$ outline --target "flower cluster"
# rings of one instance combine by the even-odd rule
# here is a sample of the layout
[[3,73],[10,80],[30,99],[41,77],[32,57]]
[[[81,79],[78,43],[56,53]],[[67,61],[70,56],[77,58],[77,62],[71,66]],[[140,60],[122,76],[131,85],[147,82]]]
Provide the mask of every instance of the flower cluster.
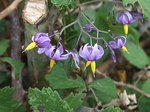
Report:
[[50,67],[52,68],[56,63],[56,61],[67,60],[70,54],[68,51],[65,52],[62,45],[61,44],[60,42],[58,46],[53,45],[49,42],[51,42],[50,35],[49,37],[47,33],[37,33],[34,37],[33,35],[32,41],[34,42],[32,42],[26,47],[25,51],[27,51],[31,50],[36,47],[38,48],[38,53],[41,54],[43,53],[49,57],[50,63]]
[[112,38],[110,42],[107,44],[109,45],[107,45],[110,50],[111,56],[114,62],[116,62],[116,58],[114,50],[119,49],[120,49],[128,53],[129,53],[127,48],[125,47],[126,41],[126,37],[127,37],[128,33],[128,25],[131,24],[135,23],[138,19],[143,18],[143,15],[140,13],[131,12],[127,11],[121,11],[121,13],[120,11],[116,17],[116,21],[121,24],[123,24],[124,28],[124,32],[126,36],[125,38],[125,36],[118,36],[114,38]]
[[80,56],[81,57],[85,60],[86,60],[86,66],[87,68],[90,64],[91,66],[92,72],[95,73],[96,69],[96,61],[100,59],[103,56],[104,52],[104,51],[101,45],[95,44],[94,46],[87,44],[86,44],[80,48],[79,53],[79,55],[78,57],[78,53],[70,52],[66,50],[64,50],[64,49],[61,43],[60,43],[56,46],[51,44],[50,42],[51,42],[50,36],[47,35],[49,34],[43,33],[38,33],[34,36],[33,37],[32,42],[26,47],[25,51],[27,51],[31,50],[36,47],[38,48],[38,53],[40,54],[44,53],[45,55],[49,57],[50,63],[50,68],[51,68],[56,64],[56,60],[57,61],[67,60],[71,55],[73,58],[76,66],[78,67],[79,63],[79,57]]
[[[137,19],[142,18],[142,14],[137,13],[133,13],[126,11],[121,11],[123,12],[119,12],[116,18],[116,21],[119,23],[124,25],[124,31],[126,36],[117,36],[114,38],[113,39],[112,35],[109,35],[110,33],[106,31],[102,31],[97,28],[92,22],[85,25],[83,28],[79,20],[77,20],[66,27],[66,28],[71,25],[75,23],[78,23],[79,26],[82,31],[81,35],[80,35],[78,40],[80,40],[80,38],[83,32],[89,37],[90,37],[90,44],[88,43],[80,47],[79,51],[75,50],[74,52],[69,51],[64,49],[62,44],[59,41],[57,45],[53,45],[51,42],[52,36],[53,35],[49,36],[48,33],[37,33],[34,37],[33,35],[32,42],[26,47],[25,51],[27,51],[32,50],[32,49],[37,47],[38,49],[38,54],[44,54],[49,58],[50,62],[50,68],[52,68],[56,63],[56,61],[68,60],[67,59],[72,56],[73,59],[77,68],[79,68],[79,57],[80,57],[86,61],[85,67],[91,66],[91,69],[94,75],[96,71],[96,61],[100,60],[104,54],[104,50],[102,46],[98,44],[98,40],[101,39],[110,51],[111,57],[114,62],[116,62],[115,50],[121,49],[122,50],[128,53],[128,49],[125,47],[126,43],[126,39],[128,32],[128,25],[134,23]],[[103,33],[108,34],[111,38],[111,40],[109,42],[104,39],[103,37],[99,37],[99,33]],[[91,32],[93,32],[96,31],[97,35],[97,37],[94,37],[92,34],[91,36]],[[92,39],[96,39],[97,42],[94,44],[92,43]],[[60,34],[61,35],[64,29],[63,28]],[[86,18],[84,14],[82,15]]]

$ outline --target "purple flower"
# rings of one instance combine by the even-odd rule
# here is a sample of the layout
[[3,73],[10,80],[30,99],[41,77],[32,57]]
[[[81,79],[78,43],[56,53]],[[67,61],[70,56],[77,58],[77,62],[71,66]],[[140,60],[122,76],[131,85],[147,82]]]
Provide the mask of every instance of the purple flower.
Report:
[[91,32],[94,30],[94,26],[91,24],[87,24],[83,27],[85,31],[90,33]]
[[56,64],[56,60],[57,61],[67,60],[69,57],[71,53],[67,51],[66,52],[65,54],[64,51],[63,47],[61,43],[59,43],[59,45],[56,49],[56,46],[51,46],[49,50],[48,48],[47,52],[46,50],[45,53],[50,59],[50,66],[51,68]]
[[48,33],[38,33],[34,36],[33,41],[37,43],[37,47],[40,48],[44,48],[49,46],[50,44],[50,40],[51,42],[49,35],[48,37]]
[[116,21],[121,24],[131,24],[135,22],[135,20],[131,13],[127,11],[123,11],[119,13],[116,18]]
[[95,61],[99,60],[103,55],[104,54],[104,50],[103,49],[100,45],[96,44],[93,46],[87,44],[83,46],[82,46],[79,51],[79,53],[80,57],[81,57],[87,61],[86,63],[86,67],[90,65],[91,65],[92,72],[95,73],[96,69],[96,65]]
[[38,52],[37,50],[38,54],[40,54],[44,53],[52,47],[49,43],[49,46],[47,46],[44,48],[38,48]]
[[135,13],[131,12],[131,13],[127,11],[123,11],[119,13],[118,14],[116,18],[116,21],[119,23],[124,25],[124,31],[127,36],[128,32],[128,25],[133,23],[137,21],[136,20],[143,17],[143,15],[139,13]]
[[122,49],[124,51],[128,52],[127,48],[125,46],[126,42],[126,38],[123,36],[118,36],[114,38],[115,39],[109,42],[109,46],[113,49]]
[[93,46],[87,44],[83,46],[82,46],[79,51],[79,53],[80,57],[81,57],[87,61],[95,61],[99,59],[103,56],[104,52],[103,48],[99,45],[97,44],[96,44]]
[[45,51],[51,47],[50,40],[51,42],[49,35],[48,37],[48,33],[37,33],[34,37],[33,35],[32,41],[34,42],[32,42],[26,47],[25,51],[27,51],[31,50],[36,47],[38,47],[38,53],[41,54],[45,52]]

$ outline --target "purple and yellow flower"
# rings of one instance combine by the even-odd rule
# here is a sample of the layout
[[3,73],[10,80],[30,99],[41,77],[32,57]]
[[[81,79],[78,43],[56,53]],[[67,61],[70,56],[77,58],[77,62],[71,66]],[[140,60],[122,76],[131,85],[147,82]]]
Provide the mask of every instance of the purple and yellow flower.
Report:
[[67,50],[65,54],[63,47],[61,43],[59,43],[59,45],[56,49],[56,46],[51,46],[50,49],[49,49],[44,53],[49,57],[50,61],[50,68],[51,68],[56,64],[56,60],[57,61],[67,60],[68,59],[70,55],[70,51],[69,53]]
[[137,21],[136,20],[143,17],[143,15],[139,13],[134,13],[126,11],[123,11],[119,12],[116,18],[116,21],[119,23],[124,25],[124,31],[127,36],[128,33],[128,25],[133,23]]
[[94,26],[91,24],[86,24],[83,28],[85,31],[90,33],[91,32],[94,30]]
[[126,52],[128,52],[127,48],[125,46],[126,42],[126,38],[123,36],[118,36],[113,39],[115,40],[111,40],[109,43],[109,46],[113,49],[121,49]]
[[79,53],[80,57],[81,57],[87,61],[86,63],[86,67],[89,67],[87,66],[91,65],[91,69],[94,74],[96,70],[96,62],[95,61],[99,60],[103,55],[104,54],[104,50],[103,49],[100,45],[96,44],[93,46],[87,44],[83,46],[82,45],[79,51]]
[[24,51],[28,51],[34,49],[36,47],[40,48],[38,50],[39,55],[40,54],[43,53],[48,49],[49,49],[51,45],[50,42],[51,41],[49,35],[48,37],[48,33],[37,33],[34,37],[33,35],[32,41],[34,42],[32,42],[28,45]]

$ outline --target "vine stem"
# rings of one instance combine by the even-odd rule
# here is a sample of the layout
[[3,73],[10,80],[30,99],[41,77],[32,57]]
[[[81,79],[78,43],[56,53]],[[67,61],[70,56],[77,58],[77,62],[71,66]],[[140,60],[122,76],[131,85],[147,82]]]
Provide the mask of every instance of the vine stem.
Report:
[[101,104],[101,103],[95,93],[93,89],[91,88],[90,87],[91,92],[92,92],[95,99],[97,103],[97,106],[100,106]]
[[81,24],[79,20],[78,19],[78,24],[83,33],[84,33],[91,38],[92,38],[96,40],[98,39],[98,40],[103,38],[98,38],[93,36],[88,33],[83,29]]
[[62,34],[64,31],[64,30],[78,22],[78,20],[75,20],[75,21],[62,28],[62,29],[59,34],[62,35]]
[[108,33],[110,32],[108,31],[99,30],[89,19],[84,13],[85,12],[81,12],[81,13],[90,24],[92,24],[95,29],[101,33],[109,34]]
[[98,43],[99,31],[97,31],[97,43]]
[[78,39],[76,43],[76,46],[75,47],[77,48],[79,42],[82,36],[82,30],[79,35]]

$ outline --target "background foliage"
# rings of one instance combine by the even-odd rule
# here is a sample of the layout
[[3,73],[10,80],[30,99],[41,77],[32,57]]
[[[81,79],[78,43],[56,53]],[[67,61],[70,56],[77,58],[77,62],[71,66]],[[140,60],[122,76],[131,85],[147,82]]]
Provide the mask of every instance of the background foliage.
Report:
[[[80,11],[77,6],[80,5],[81,9],[90,21],[94,22],[94,25],[101,30],[111,31],[112,35],[124,35],[123,26],[116,23],[115,18],[117,11],[124,10],[132,10],[129,8],[131,4],[133,10],[144,14],[144,18],[135,24],[129,26],[129,33],[126,46],[130,52],[128,53],[116,51],[117,63],[113,63],[110,57],[110,53],[104,45],[105,50],[105,54],[101,60],[97,62],[97,72],[94,78],[90,69],[84,70],[84,61],[80,60],[81,65],[81,69],[76,68],[72,59],[57,63],[51,71],[48,65],[48,59],[42,55],[37,54],[36,50],[25,53],[18,52],[20,59],[16,58],[11,55],[15,50],[12,46],[12,29],[10,29],[11,25],[11,17],[9,16],[1,20],[0,21],[0,112],[74,112],[93,112],[129,112],[129,111],[133,112],[137,111],[142,112],[149,112],[150,108],[150,76],[149,72],[150,56],[150,48],[149,44],[150,40],[149,24],[150,14],[150,5],[149,0],[115,0],[111,1],[79,0],[76,1],[72,0],[48,0],[47,5],[49,14],[46,20],[42,21],[37,25],[31,25],[21,19],[22,11],[26,1],[22,1],[18,7],[18,16],[21,23],[20,29],[16,27],[17,30],[21,29],[20,46],[16,46],[20,48],[20,49],[31,41],[31,36],[39,32],[46,32],[51,34],[57,30],[59,31],[72,22],[79,18],[83,26],[89,22],[84,16],[80,14]],[[77,47],[75,43],[77,42],[81,30],[78,25],[75,24],[65,29],[61,37],[63,45],[69,50],[75,51],[79,49],[79,46],[91,42],[87,35],[83,35]],[[0,11],[7,7],[9,3],[7,0],[2,0],[0,6]],[[106,41],[109,41],[108,35],[101,33],[101,36],[104,37]],[[133,99],[129,98],[129,94],[137,96]],[[52,43],[57,44],[57,37],[53,37],[56,38]],[[129,105],[125,105],[126,101],[130,99]],[[125,89],[128,93],[121,95]],[[102,41],[97,42],[102,45]],[[91,34],[95,36],[96,32]],[[138,102],[131,102],[135,100]],[[43,62],[42,59],[46,59]]]

